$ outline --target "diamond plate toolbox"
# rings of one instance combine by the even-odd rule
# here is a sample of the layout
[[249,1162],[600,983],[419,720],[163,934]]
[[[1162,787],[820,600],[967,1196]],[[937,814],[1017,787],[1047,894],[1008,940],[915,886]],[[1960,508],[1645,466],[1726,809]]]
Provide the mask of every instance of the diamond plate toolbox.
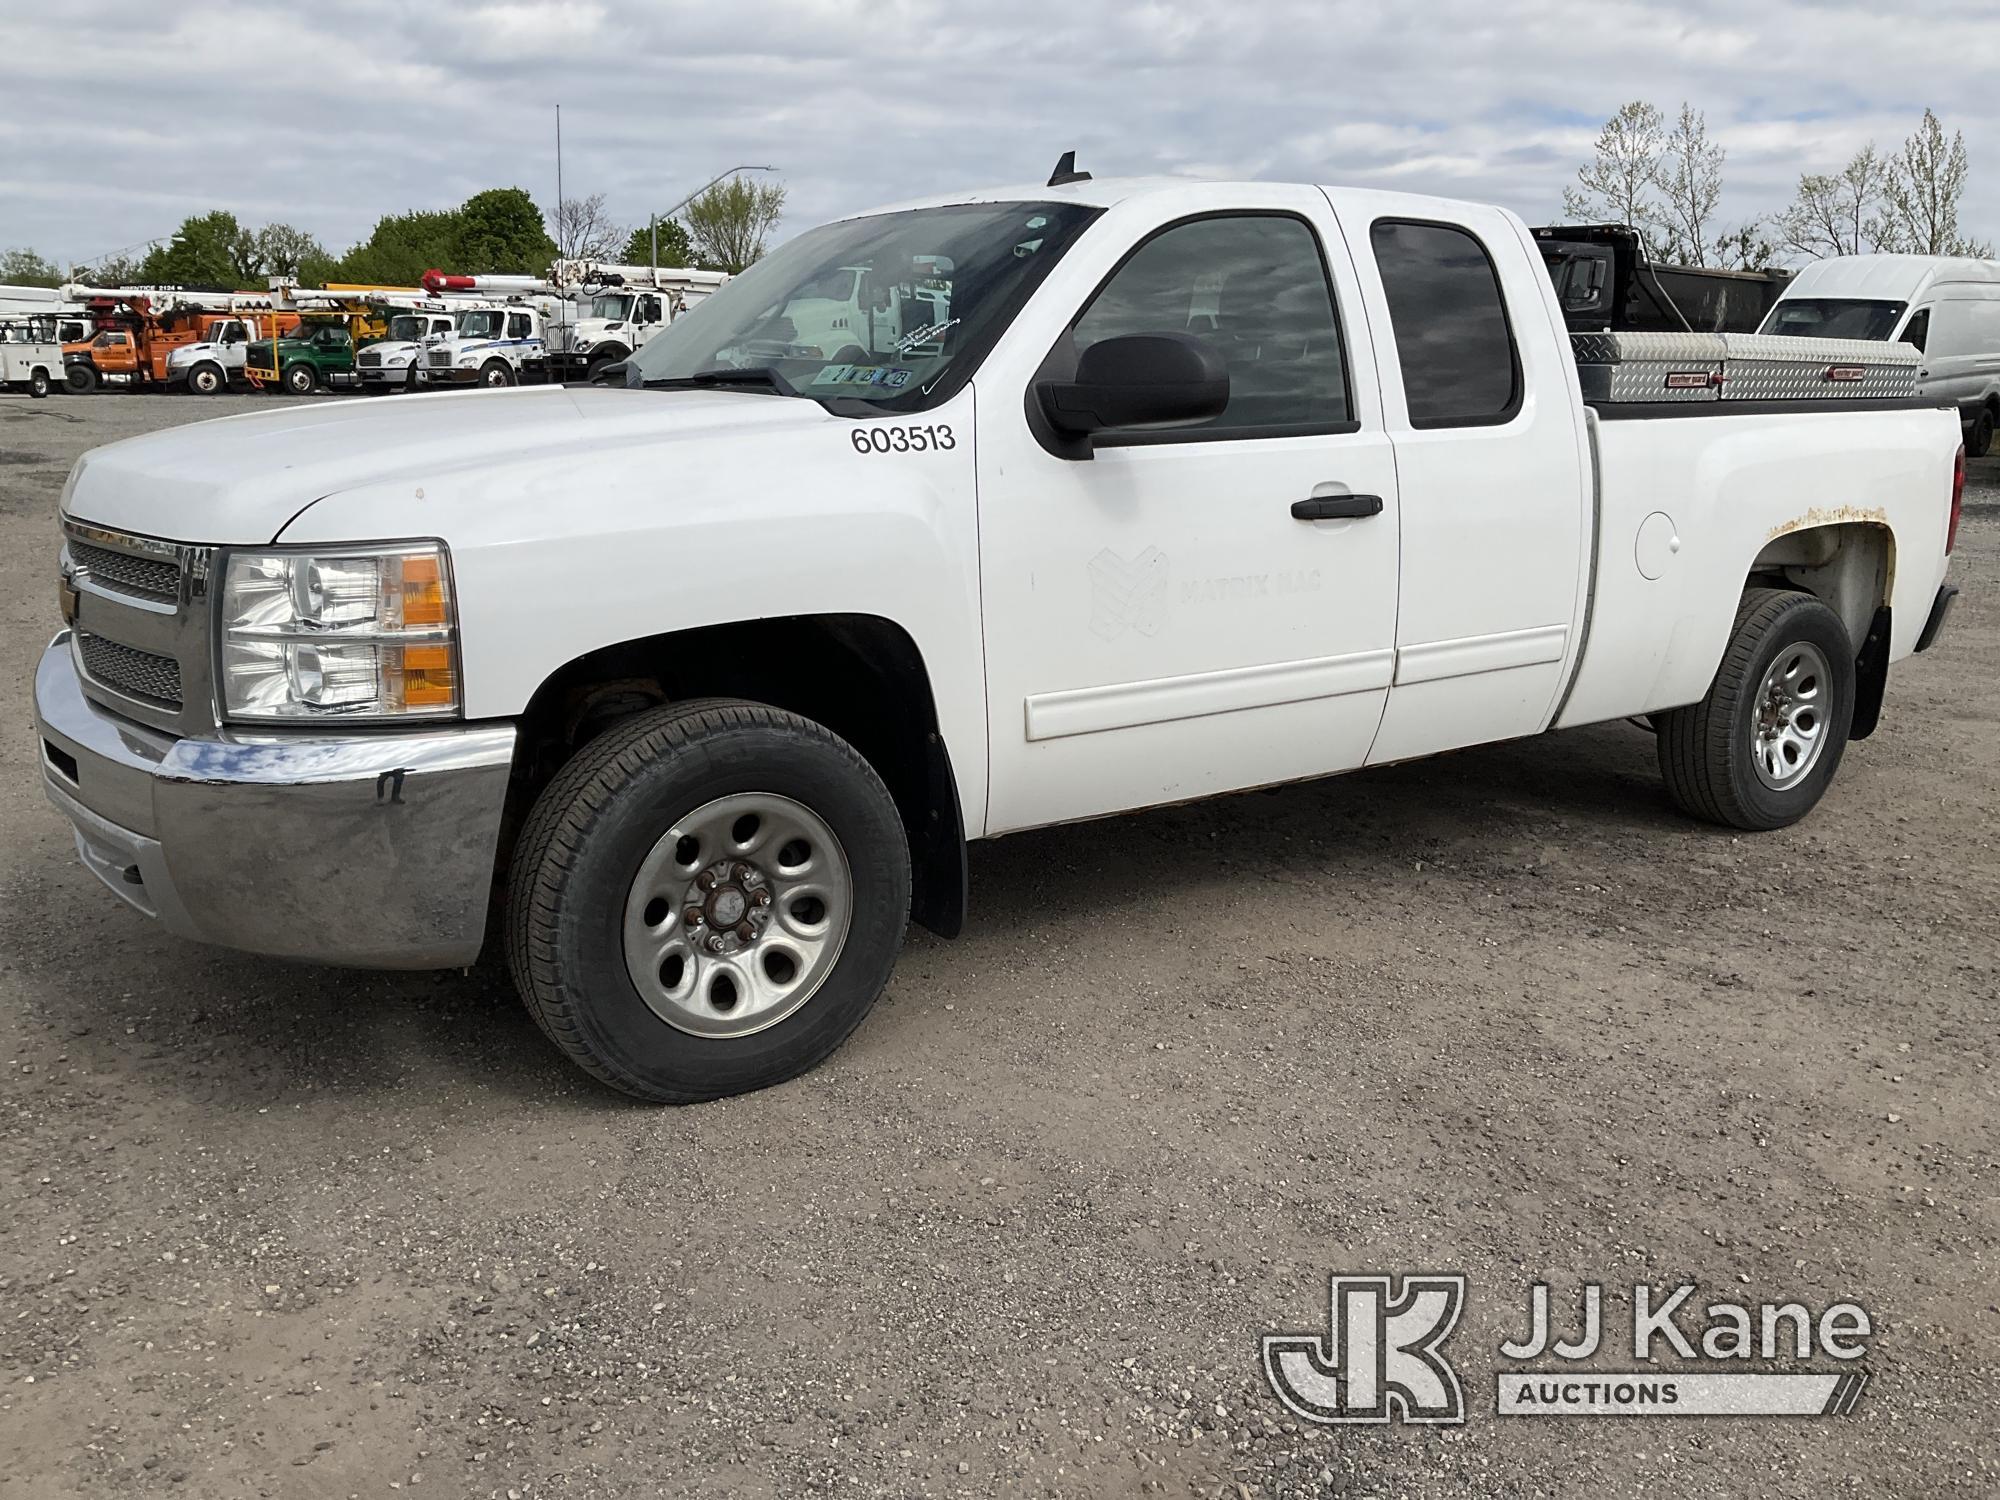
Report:
[[1718,402],[1727,349],[1721,335],[1685,333],[1611,333],[1574,334],[1570,337],[1585,401],[1600,403],[1665,402]]
[[1718,336],[1727,346],[1723,401],[1798,399],[1878,399],[1916,396],[1920,353],[1911,345],[1899,342],[1801,338],[1735,333]]

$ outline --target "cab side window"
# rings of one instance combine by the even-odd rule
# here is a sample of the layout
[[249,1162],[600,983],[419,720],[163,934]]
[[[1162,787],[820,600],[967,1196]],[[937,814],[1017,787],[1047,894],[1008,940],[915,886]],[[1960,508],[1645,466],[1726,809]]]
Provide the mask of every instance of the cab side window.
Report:
[[1931,309],[1927,307],[1919,310],[1911,316],[1900,337],[1900,341],[1911,345],[1920,352],[1925,349],[1929,333]]
[[1522,397],[1522,374],[1494,264],[1480,240],[1463,228],[1435,223],[1383,220],[1372,225],[1371,242],[1386,297],[1403,380],[1410,426],[1423,429],[1504,424],[1518,412]]
[[530,321],[528,315],[521,313],[509,313],[507,320],[506,336],[511,339],[523,339],[529,337]]
[[643,324],[652,324],[660,321],[660,302],[656,296],[647,296],[639,300],[639,312],[637,321]]
[[1281,435],[1349,430],[1352,411],[1332,290],[1316,236],[1306,222],[1285,214],[1258,214],[1195,219],[1163,230],[1139,247],[1102,287],[1070,331],[1076,354],[1107,338],[1136,334],[1186,333],[1219,351],[1230,375],[1230,399],[1224,412],[1204,423],[1147,435],[1153,441]]

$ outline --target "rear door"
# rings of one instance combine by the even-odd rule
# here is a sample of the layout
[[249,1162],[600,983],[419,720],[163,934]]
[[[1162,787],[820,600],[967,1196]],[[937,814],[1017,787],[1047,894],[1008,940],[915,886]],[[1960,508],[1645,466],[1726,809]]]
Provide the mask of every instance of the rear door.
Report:
[[[1188,189],[1165,221],[1114,213],[1080,242],[1016,328],[1010,355],[980,373],[977,452],[991,754],[988,831],[999,832],[1351,768],[1365,759],[1390,686],[1397,580],[1397,474],[1378,399],[1360,287],[1324,198],[1316,189]],[[1038,436],[1026,409],[1037,373],[1073,365],[1082,348],[1109,336],[1156,332],[1191,333],[1219,348],[1231,372],[1231,405],[1221,416],[1191,428],[1101,435],[1090,458],[1060,456]],[[1373,496],[1373,514],[1315,521],[1306,501]]]
[[1527,232],[1498,209],[1359,192],[1330,193],[1361,272],[1364,302],[1378,337],[1378,366],[1400,489],[1401,592],[1396,624],[1394,684],[1369,763],[1396,761],[1458,746],[1537,733],[1547,726],[1578,642],[1591,524],[1588,448],[1574,363],[1553,289]]

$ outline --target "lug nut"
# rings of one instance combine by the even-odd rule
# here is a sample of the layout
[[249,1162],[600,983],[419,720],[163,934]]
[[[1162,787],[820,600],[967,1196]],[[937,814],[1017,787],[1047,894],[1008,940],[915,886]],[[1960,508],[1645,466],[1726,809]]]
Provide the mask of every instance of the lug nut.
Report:
[[768,890],[759,889],[753,893],[752,899],[755,904],[760,907],[768,906],[772,900]]
[[739,938],[746,943],[753,941],[757,935],[756,927],[751,923],[746,921],[738,925],[735,930]]
[[707,946],[713,953],[722,953],[724,946],[723,938],[719,935],[713,935],[707,939]]
[[704,891],[713,890],[718,880],[712,871],[704,870],[696,878],[696,885]]
[[753,867],[745,863],[739,863],[734,866],[733,873],[736,879],[740,881],[746,881],[752,879],[756,873]]
[[705,913],[701,907],[697,906],[688,908],[683,915],[684,923],[691,928],[698,928],[704,923]]

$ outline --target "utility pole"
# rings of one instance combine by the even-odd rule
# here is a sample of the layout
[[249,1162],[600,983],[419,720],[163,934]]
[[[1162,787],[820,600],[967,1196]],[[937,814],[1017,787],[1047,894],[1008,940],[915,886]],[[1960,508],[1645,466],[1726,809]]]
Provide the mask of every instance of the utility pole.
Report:
[[562,219],[563,208],[562,157],[560,117],[560,105],[558,101],[555,105],[555,126],[557,193],[556,224],[559,256],[567,256],[569,252],[561,243],[564,230]]
[[658,266],[657,224],[662,217],[671,220],[675,214],[710,188],[737,173],[750,171],[773,172],[777,170],[776,166],[766,165],[741,164],[730,168],[712,178],[678,202],[663,215],[656,214],[651,217],[651,259],[654,266]]

